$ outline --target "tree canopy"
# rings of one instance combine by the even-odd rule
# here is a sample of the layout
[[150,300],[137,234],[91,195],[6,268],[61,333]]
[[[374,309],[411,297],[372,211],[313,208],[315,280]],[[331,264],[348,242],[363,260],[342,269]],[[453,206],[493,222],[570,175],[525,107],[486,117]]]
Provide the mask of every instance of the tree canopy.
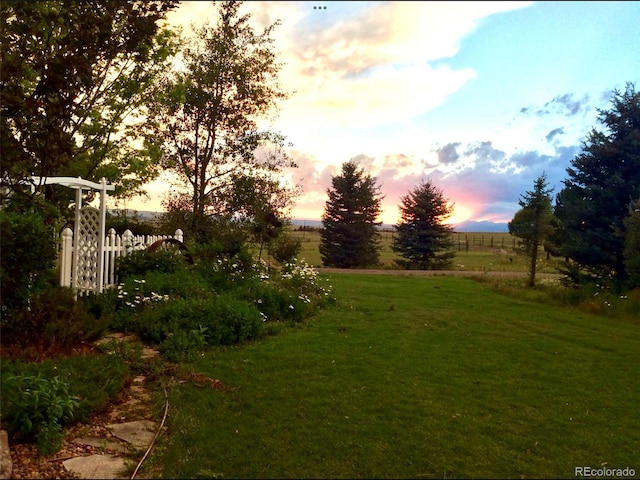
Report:
[[[154,79],[164,70],[173,45],[169,31],[160,27],[160,21],[177,5],[177,1],[106,2],[90,1],[53,1],[41,2],[5,1],[0,4],[0,69],[2,73],[0,80],[0,150],[3,186],[16,191],[16,182],[31,176],[79,176],[97,182],[102,176],[117,186],[116,194],[133,195],[156,174],[156,160],[139,134],[139,125],[145,120],[143,108],[149,97]],[[64,208],[73,194],[68,189],[50,186],[46,190],[47,200]]]
[[592,273],[602,277],[614,277],[620,287],[628,277],[625,263],[624,248],[626,227],[624,221],[632,202],[640,197],[640,95],[631,83],[627,83],[625,92],[614,90],[610,110],[599,110],[599,121],[605,126],[604,130],[598,130],[594,127],[583,144],[582,152],[576,156],[567,170],[569,178],[564,181],[564,186],[556,198],[555,212],[562,224],[561,253]]
[[448,267],[455,254],[452,250],[453,244],[452,234],[454,229],[443,222],[451,216],[454,207],[445,198],[441,190],[429,180],[422,183],[401,198],[401,203],[399,207],[401,214],[401,221],[395,226],[396,232],[392,247],[393,251],[399,254],[403,258],[395,260],[396,264],[407,269],[436,269]]
[[322,217],[323,226],[319,248],[323,265],[344,268],[366,267],[379,265],[380,237],[377,227],[382,224],[377,220],[381,211],[381,202],[383,197],[380,192],[380,188],[375,178],[367,174],[353,160],[343,163],[340,175],[332,177],[332,186],[327,191],[328,197]]
[[160,97],[153,107],[155,119],[154,134],[163,153],[162,165],[177,174],[189,191],[188,203],[194,228],[204,215],[230,215],[259,216],[268,211],[279,211],[287,207],[293,192],[282,185],[277,176],[282,168],[295,166],[283,150],[284,136],[278,133],[258,128],[258,120],[270,115],[287,95],[280,90],[277,79],[280,67],[273,48],[271,35],[278,21],[257,34],[250,24],[250,14],[242,15],[239,11],[242,2],[229,1],[218,4],[216,23],[195,28],[193,36],[185,39],[181,58],[183,67],[174,69],[159,85]]

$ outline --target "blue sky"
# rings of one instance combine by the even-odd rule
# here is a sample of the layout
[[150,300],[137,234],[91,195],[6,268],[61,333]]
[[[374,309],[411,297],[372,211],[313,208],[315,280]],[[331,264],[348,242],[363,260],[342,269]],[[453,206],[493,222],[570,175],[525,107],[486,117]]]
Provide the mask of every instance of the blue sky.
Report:
[[[243,6],[259,29],[280,19],[282,23],[273,33],[278,58],[285,64],[279,77],[283,88],[293,93],[282,105],[277,117],[265,126],[283,133],[293,145],[289,152],[300,166],[287,175],[303,188],[292,214],[295,219],[320,219],[332,175],[337,175],[343,162],[354,159],[378,180],[384,195],[382,222],[391,224],[397,222],[399,199],[422,181],[430,179],[455,206],[454,221],[468,220],[506,222],[519,210],[518,199],[544,171],[557,194],[567,169],[592,127],[599,127],[596,108],[609,108],[610,92],[632,82],[640,89],[640,2],[401,2],[272,2],[250,1]],[[185,2],[168,20],[189,30],[189,25],[213,17],[214,9],[211,2]],[[150,184],[151,201],[132,202],[129,208],[154,211],[167,179]]]

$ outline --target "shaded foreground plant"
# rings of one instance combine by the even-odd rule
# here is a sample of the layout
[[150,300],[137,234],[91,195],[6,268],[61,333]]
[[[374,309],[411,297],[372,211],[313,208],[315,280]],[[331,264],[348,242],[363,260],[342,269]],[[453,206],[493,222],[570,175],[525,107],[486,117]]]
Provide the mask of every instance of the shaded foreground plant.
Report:
[[129,368],[121,358],[105,355],[82,355],[47,360],[39,363],[29,363],[22,361],[3,361],[1,382],[2,400],[0,407],[2,427],[7,429],[11,441],[20,442],[36,442],[40,453],[45,456],[58,450],[63,437],[62,428],[68,424],[88,420],[91,415],[104,409],[115,399],[125,384],[129,375]]
[[59,450],[63,438],[62,425],[66,422],[73,420],[75,411],[79,404],[79,398],[70,394],[68,383],[57,377],[47,379],[37,375],[33,376],[29,375],[19,374],[15,375],[3,376],[2,382],[3,402],[3,420],[7,425],[9,435],[20,440],[36,440],[38,451],[41,455],[48,455]]

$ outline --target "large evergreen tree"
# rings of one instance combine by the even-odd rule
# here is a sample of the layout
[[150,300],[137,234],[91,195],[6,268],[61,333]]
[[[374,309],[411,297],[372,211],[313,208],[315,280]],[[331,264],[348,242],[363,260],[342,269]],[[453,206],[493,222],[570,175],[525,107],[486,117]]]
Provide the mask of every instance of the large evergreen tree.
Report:
[[554,227],[551,198],[552,189],[548,189],[548,184],[545,173],[534,181],[534,189],[521,196],[519,203],[522,208],[515,214],[513,220],[508,223],[509,233],[521,239],[524,250],[530,261],[528,286],[535,286],[535,278],[539,247],[544,244],[544,241],[552,235]]
[[589,272],[598,276],[614,277],[618,287],[622,287],[628,276],[624,255],[625,230],[624,219],[632,202],[640,196],[640,95],[631,83],[627,83],[625,92],[614,90],[610,110],[599,110],[599,119],[606,129],[602,131],[593,128],[583,145],[583,150],[572,162],[567,170],[569,177],[564,183],[564,188],[557,194],[555,212],[562,224],[562,235],[561,253]]
[[444,223],[453,213],[453,205],[448,203],[441,190],[430,181],[426,181],[415,188],[402,198],[400,208],[401,220],[395,227],[396,233],[392,247],[393,251],[399,254],[404,259],[394,260],[398,265],[407,269],[439,269],[449,266],[455,253],[452,249],[454,244],[452,236],[453,228]]
[[625,218],[624,223],[626,229],[625,240],[624,253],[627,271],[629,275],[630,288],[640,287],[640,199],[638,199],[630,205],[628,214]]
[[344,268],[365,267],[379,265],[380,235],[377,228],[381,223],[377,219],[381,211],[382,196],[376,179],[368,174],[353,161],[347,161],[342,166],[341,175],[332,177],[332,186],[328,191],[328,197],[322,219],[323,226],[319,248],[323,265]]

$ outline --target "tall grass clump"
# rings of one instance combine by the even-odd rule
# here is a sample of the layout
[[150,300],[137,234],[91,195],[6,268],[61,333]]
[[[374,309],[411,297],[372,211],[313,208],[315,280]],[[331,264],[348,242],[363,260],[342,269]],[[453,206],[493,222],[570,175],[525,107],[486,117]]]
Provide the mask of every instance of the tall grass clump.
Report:
[[570,308],[587,313],[591,313],[611,318],[626,319],[640,323],[640,288],[624,292],[618,292],[609,283],[596,281],[584,282],[579,286],[572,283],[563,282],[563,279],[540,279],[534,288],[527,287],[522,279],[497,279],[481,276],[475,276],[476,280],[482,283],[489,283],[494,290],[510,297],[520,298],[539,303]]

